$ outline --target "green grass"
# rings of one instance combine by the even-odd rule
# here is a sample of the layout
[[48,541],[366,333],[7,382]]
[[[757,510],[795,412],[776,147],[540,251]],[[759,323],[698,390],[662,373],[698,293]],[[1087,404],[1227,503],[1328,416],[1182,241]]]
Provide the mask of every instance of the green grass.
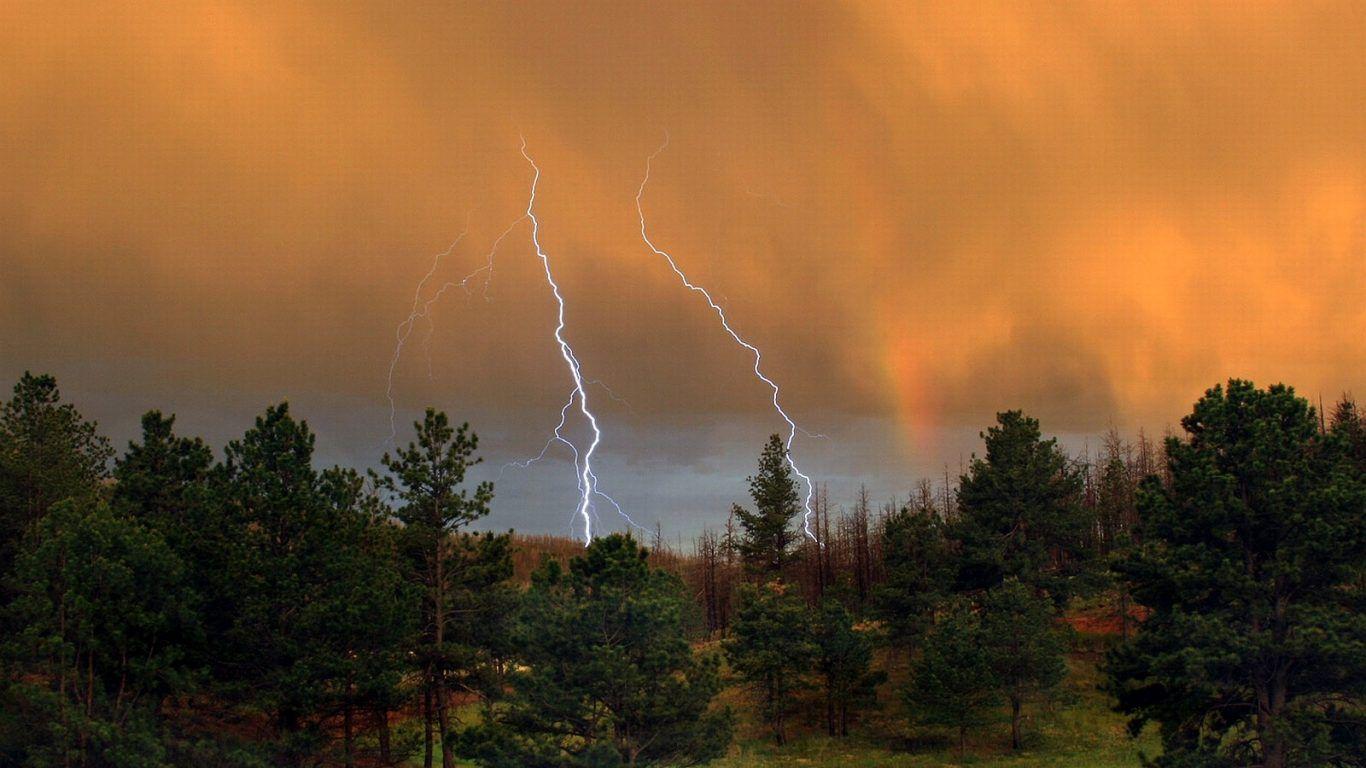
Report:
[[1128,737],[1122,717],[1110,711],[1106,696],[1096,689],[1100,676],[1093,662],[1075,659],[1069,663],[1069,674],[1056,701],[1051,706],[1035,705],[1026,709],[1025,747],[1017,754],[1010,751],[1008,719],[1003,711],[998,723],[969,732],[964,757],[959,757],[953,733],[912,727],[907,724],[903,706],[895,693],[897,674],[881,694],[882,709],[867,716],[848,739],[832,739],[825,736],[820,723],[799,724],[784,747],[775,747],[734,688],[725,694],[740,716],[736,741],[727,757],[713,764],[718,768],[775,768],[793,766],[837,766],[841,768],[922,768],[932,766],[974,766],[980,768],[1137,768],[1140,751],[1153,756],[1159,749],[1154,735],[1146,732],[1136,740]]

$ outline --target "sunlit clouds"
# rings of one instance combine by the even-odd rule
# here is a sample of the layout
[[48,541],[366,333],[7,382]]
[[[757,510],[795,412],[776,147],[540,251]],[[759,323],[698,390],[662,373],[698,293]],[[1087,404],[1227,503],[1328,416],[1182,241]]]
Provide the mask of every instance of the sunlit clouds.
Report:
[[[946,431],[981,429],[998,409],[1025,407],[1056,432],[1083,433],[1169,425],[1208,386],[1231,375],[1290,382],[1312,398],[1366,389],[1366,9],[1354,3],[1179,4],[615,3],[429,4],[398,12],[389,3],[177,4],[9,3],[0,8],[0,368],[11,379],[25,368],[50,370],[99,417],[160,406],[177,390],[184,424],[222,403],[241,424],[272,399],[316,400],[315,427],[379,444],[388,433],[385,381],[394,332],[432,258],[470,224],[435,284],[470,273],[525,203],[526,174],[517,135],[524,132],[543,172],[536,206],[586,378],[603,380],[632,405],[605,413],[603,453],[640,504],[663,506],[670,465],[706,472],[704,455],[754,456],[767,433],[782,429],[740,351],[640,240],[633,199],[644,161],[668,130],[672,144],[651,169],[650,230],[694,281],[712,290],[738,331],[758,346],[795,419],[834,438],[828,446],[797,440],[815,476],[892,439],[895,455],[872,481],[905,488],[915,468],[959,460]],[[546,333],[555,320],[530,242],[515,233],[501,247],[488,298],[453,293],[434,306],[431,374],[417,344],[396,365],[394,394],[404,422],[427,403],[476,422],[489,450],[517,454],[541,444],[569,385]],[[714,470],[740,492],[747,466]]]

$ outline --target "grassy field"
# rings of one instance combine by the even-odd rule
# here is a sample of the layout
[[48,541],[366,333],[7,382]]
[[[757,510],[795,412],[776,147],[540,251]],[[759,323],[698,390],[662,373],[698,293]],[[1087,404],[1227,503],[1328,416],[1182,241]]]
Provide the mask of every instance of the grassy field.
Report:
[[[1123,718],[1109,710],[1106,696],[1096,689],[1100,677],[1093,662],[1073,658],[1069,663],[1069,675],[1054,704],[1029,708],[1025,748],[1016,754],[1009,749],[1009,724],[1003,711],[998,724],[969,732],[966,750],[960,759],[952,733],[908,727],[904,709],[895,692],[896,684],[883,688],[881,711],[870,714],[849,739],[826,738],[818,723],[808,723],[785,747],[775,747],[767,740],[760,724],[744,717],[749,708],[735,707],[742,714],[735,744],[726,758],[713,764],[719,768],[774,768],[790,766],[838,766],[842,768],[919,768],[931,766],[961,766],[1027,768],[1136,768],[1140,751],[1153,755],[1159,750],[1154,735],[1146,732],[1137,740],[1128,738]],[[725,696],[739,705],[741,692],[730,688]]]
[[[1099,674],[1093,661],[1073,657],[1064,685],[1052,705],[1032,705],[1026,711],[1025,748],[1013,754],[1009,745],[1009,723],[1004,710],[997,724],[969,732],[965,754],[960,758],[951,732],[909,727],[904,707],[896,693],[902,670],[891,668],[892,684],[882,687],[880,709],[867,715],[848,739],[828,739],[821,722],[796,722],[787,745],[776,748],[768,738],[762,724],[754,720],[742,689],[731,687],[722,694],[722,701],[731,705],[739,717],[735,741],[726,757],[712,764],[717,768],[783,768],[799,766],[837,766],[841,768],[922,768],[944,766],[971,766],[982,768],[1137,768],[1140,751],[1152,756],[1159,750],[1154,734],[1146,732],[1136,740],[1128,737],[1122,717],[1109,710],[1106,696],[1097,689]],[[477,717],[473,710],[462,713],[466,722]]]

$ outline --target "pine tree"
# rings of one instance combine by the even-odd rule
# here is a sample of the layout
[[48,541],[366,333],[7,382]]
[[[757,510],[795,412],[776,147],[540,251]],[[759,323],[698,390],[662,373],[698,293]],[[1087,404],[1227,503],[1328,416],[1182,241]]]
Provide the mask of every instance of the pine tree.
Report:
[[1059,607],[1082,588],[1089,554],[1084,548],[1085,518],[1079,501],[1083,480],[1079,469],[1070,462],[1053,439],[1043,440],[1037,421],[1015,410],[998,414],[998,424],[983,434],[986,445],[986,458],[974,458],[968,473],[962,477],[958,498],[960,518],[955,530],[962,552],[959,586],[969,590],[987,589],[1012,576],[1049,595]]
[[872,670],[873,643],[869,633],[855,628],[852,615],[836,600],[826,597],[816,613],[812,638],[815,649],[815,667],[821,679],[825,702],[827,731],[830,736],[848,736],[850,724],[860,710],[876,705],[876,687],[887,679],[885,673]]
[[811,638],[808,613],[804,605],[779,582],[748,588],[741,596],[742,606],[733,625],[733,634],[724,645],[732,667],[758,696],[761,719],[771,727],[776,743],[786,743],[786,726],[789,716],[799,707],[795,696],[810,687],[808,676],[816,651]]
[[329,649],[318,669],[317,683],[327,695],[322,704],[323,711],[340,717],[342,729],[342,761],[347,767],[357,764],[357,737],[366,727],[360,716],[366,711],[380,716],[375,718],[381,763],[389,762],[387,712],[401,703],[404,678],[409,669],[405,646],[416,630],[421,595],[406,577],[398,548],[401,531],[390,522],[389,510],[374,496],[365,491],[361,476],[353,470],[333,467],[320,474],[320,490],[331,516],[330,551],[322,566],[330,584],[311,612],[318,626],[319,643]]
[[357,499],[360,478],[348,470],[333,469],[320,473],[312,467],[314,436],[305,422],[293,420],[286,403],[269,408],[243,438],[226,446],[224,463],[215,472],[215,501],[224,530],[217,542],[226,550],[225,573],[215,585],[217,610],[224,611],[214,662],[219,696],[241,709],[267,713],[274,728],[273,762],[297,765],[327,750],[332,737],[326,721],[356,698],[355,678],[371,663],[383,661],[382,649],[405,629],[396,606],[397,565],[385,558],[382,543],[366,541],[374,523]]
[[946,597],[954,578],[954,561],[943,523],[929,510],[904,507],[884,520],[882,535],[882,549],[885,579],[874,591],[876,612],[887,628],[891,641],[908,652],[932,623],[935,610]]
[[1282,384],[1259,390],[1247,381],[1231,380],[1226,387],[1209,389],[1182,423],[1187,440],[1167,439],[1170,485],[1151,480],[1142,488],[1143,545],[1118,566],[1137,600],[1152,612],[1133,639],[1112,653],[1108,662],[1110,686],[1135,729],[1150,721],[1160,724],[1163,743],[1159,766],[1251,765],[1272,768],[1319,765],[1357,765],[1366,736],[1362,705],[1366,689],[1366,617],[1361,610],[1359,572],[1366,555],[1366,492],[1361,471],[1340,434],[1322,434],[1313,408]]
[[1011,741],[1013,750],[1022,748],[1022,706],[1039,695],[1048,693],[1060,683],[1065,674],[1064,647],[1053,624],[1053,607],[1047,599],[1036,596],[1030,588],[1012,578],[987,592],[981,606],[982,642],[987,651],[995,682],[1011,709]]
[[[425,767],[432,768],[434,742],[444,744],[450,731],[449,686],[447,678],[457,663],[458,648],[452,646],[453,594],[456,590],[455,534],[463,527],[487,514],[493,492],[492,483],[481,483],[471,492],[463,486],[468,469],[481,461],[474,456],[479,441],[466,424],[452,428],[446,415],[429,407],[422,422],[416,423],[417,441],[381,459],[388,474],[377,479],[381,487],[397,494],[402,502],[397,514],[405,527],[412,577],[422,588],[425,596],[421,623],[424,628],[419,650],[424,669]],[[443,768],[454,767],[454,756],[443,749]]]
[[[181,539],[191,535],[196,521],[192,519],[192,507],[201,502],[213,461],[211,452],[201,439],[177,437],[174,432],[175,417],[153,410],[142,416],[142,442],[130,442],[126,454],[115,463],[112,504],[160,532],[169,539]],[[173,541],[173,546],[189,543]]]
[[53,504],[68,498],[90,499],[96,496],[101,483],[108,475],[107,462],[113,454],[108,441],[99,435],[95,424],[85,420],[71,404],[62,403],[55,379],[49,375],[33,375],[26,371],[14,387],[12,399],[0,406],[0,577],[9,574],[18,543],[29,526],[41,518]]
[[113,512],[106,503],[86,498],[59,501],[29,529],[15,563],[16,600],[8,608],[10,620],[23,629],[4,640],[5,670],[23,672],[11,683],[9,704],[25,714],[24,732],[4,739],[11,764],[154,766],[169,764],[170,737],[158,716],[163,701],[170,695],[192,690],[195,674],[179,641],[195,633],[197,596],[185,585],[184,566],[156,532]]
[[779,576],[790,558],[792,547],[797,535],[792,526],[792,521],[801,511],[799,490],[787,458],[787,451],[780,436],[774,433],[769,439],[760,456],[758,472],[748,480],[755,509],[751,511],[738,505],[734,506],[732,511],[744,532],[738,546],[741,557],[749,572],[770,577]]
[[1331,431],[1342,441],[1344,448],[1359,471],[1366,472],[1366,417],[1351,395],[1344,395],[1334,409],[1331,424]]
[[694,654],[685,639],[682,623],[682,586],[675,575],[648,566],[648,552],[627,536],[616,534],[593,541],[582,556],[570,560],[567,573],[556,561],[548,561],[534,576],[518,622],[519,671],[512,676],[510,699],[494,712],[494,721],[462,733],[457,747],[481,765],[511,768],[537,766],[690,765],[706,762],[725,752],[732,730],[729,710],[712,710],[711,703],[720,686],[718,659]]
[[928,725],[950,727],[956,730],[960,756],[964,753],[967,730],[992,722],[994,710],[1001,700],[1000,688],[980,617],[972,604],[964,598],[956,598],[948,604],[945,613],[925,635],[920,654],[912,664],[910,685],[902,694],[912,722]]

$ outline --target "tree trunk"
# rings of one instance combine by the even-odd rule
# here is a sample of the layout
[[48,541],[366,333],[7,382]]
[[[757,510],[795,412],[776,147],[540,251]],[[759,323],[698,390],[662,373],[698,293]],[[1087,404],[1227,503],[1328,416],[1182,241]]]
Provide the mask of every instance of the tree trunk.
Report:
[[1018,751],[1022,746],[1020,723],[1021,719],[1021,703],[1019,699],[1012,697],[1011,702],[1011,727],[1012,749]]
[[354,768],[355,764],[354,751],[354,739],[353,704],[349,692],[344,705],[343,718],[343,731],[344,761],[347,768]]
[[433,679],[435,687],[437,721],[443,768],[454,768],[454,757],[446,748],[446,742],[449,726],[444,669],[444,628],[445,610],[444,599],[446,591],[445,560],[445,543],[446,531],[440,525],[440,514],[437,518],[438,536],[435,549],[434,610],[435,656],[436,663],[433,672]]
[[449,731],[449,722],[447,702],[447,694],[445,686],[443,673],[439,672],[436,691],[437,699],[437,717],[443,768],[454,768],[454,755],[447,747],[447,735]]
[[771,689],[767,697],[769,704],[773,709],[774,718],[773,723],[775,742],[779,745],[785,744],[784,717],[781,705],[779,704],[780,698],[777,691]]
[[833,693],[833,681],[827,678],[826,695],[826,714],[828,735],[832,737],[837,736],[836,706]]
[[1284,704],[1284,688],[1279,674],[1273,676],[1270,686],[1261,684],[1256,685],[1258,702],[1257,725],[1258,736],[1261,740],[1263,757],[1262,768],[1284,768],[1287,762],[1285,736],[1277,732],[1281,726],[1279,716]]
[[432,701],[432,679],[429,671],[424,683],[423,704],[424,728],[424,768],[433,768],[433,719],[434,715]]
[[959,731],[958,748],[959,759],[962,760],[965,754],[966,726],[960,724],[958,731]]
[[379,757],[382,764],[388,766],[391,761],[390,727],[387,707],[380,706],[374,710],[375,726],[378,736]]

